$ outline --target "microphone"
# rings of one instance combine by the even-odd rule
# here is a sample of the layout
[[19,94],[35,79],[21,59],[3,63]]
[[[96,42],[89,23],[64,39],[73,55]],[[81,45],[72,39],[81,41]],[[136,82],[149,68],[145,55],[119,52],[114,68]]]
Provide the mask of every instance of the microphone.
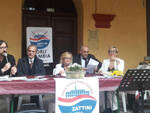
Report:
[[7,55],[6,51],[3,55],[5,56],[7,63],[8,61]]

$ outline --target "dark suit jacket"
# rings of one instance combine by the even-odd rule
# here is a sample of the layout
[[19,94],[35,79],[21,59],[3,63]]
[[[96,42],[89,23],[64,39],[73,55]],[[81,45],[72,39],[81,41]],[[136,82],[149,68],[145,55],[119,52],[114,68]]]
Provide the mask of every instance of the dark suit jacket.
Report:
[[[0,76],[5,75],[10,75],[11,69],[11,68],[7,71],[3,73],[2,74],[1,70],[5,65],[7,62],[6,58],[5,56],[2,62],[0,62]],[[16,66],[15,60],[13,55],[8,54],[7,56],[8,62],[10,62],[12,68],[15,64]]]
[[[98,67],[97,65],[98,70],[97,71],[101,68],[102,64],[99,60],[96,59],[94,55],[90,54],[89,53],[87,59],[89,63],[90,58],[91,58],[99,62]],[[73,63],[77,63],[81,65],[81,54],[79,54],[73,57]]]
[[27,56],[21,59],[19,59],[17,67],[17,75],[20,76],[36,75],[45,75],[45,70],[43,65],[43,61],[36,57],[35,58],[32,66],[32,70],[30,67],[29,60],[28,62],[28,57]]

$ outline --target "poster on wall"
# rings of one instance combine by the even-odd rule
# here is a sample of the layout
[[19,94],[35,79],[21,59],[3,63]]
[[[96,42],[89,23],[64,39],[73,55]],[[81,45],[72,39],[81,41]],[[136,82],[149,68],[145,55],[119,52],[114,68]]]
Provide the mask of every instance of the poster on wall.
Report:
[[26,31],[27,30],[26,34],[27,33],[26,37],[27,39],[27,48],[29,45],[33,45],[37,46],[38,50],[37,53],[37,57],[43,60],[43,63],[47,64],[48,63],[52,63],[53,61],[53,51],[51,50],[53,50],[52,46],[53,48],[52,43],[52,28],[50,27],[27,27]]
[[73,79],[59,78],[55,78],[56,87],[55,106],[55,113],[99,113],[99,82],[97,78],[91,77],[87,77],[89,78],[79,79]]

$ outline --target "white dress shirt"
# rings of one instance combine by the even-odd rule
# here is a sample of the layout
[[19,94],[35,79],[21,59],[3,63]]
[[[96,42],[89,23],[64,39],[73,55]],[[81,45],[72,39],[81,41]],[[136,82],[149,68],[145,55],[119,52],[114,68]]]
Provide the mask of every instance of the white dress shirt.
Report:
[[32,58],[28,58],[29,62],[30,65],[32,63],[33,64],[35,58],[30,59]]
[[81,65],[84,69],[85,67],[85,59],[84,61],[83,57],[81,57]]
[[63,67],[62,68],[62,64],[57,64],[55,68],[53,70],[53,75],[58,75],[61,71],[65,73],[60,74],[63,76],[66,76],[66,73]]

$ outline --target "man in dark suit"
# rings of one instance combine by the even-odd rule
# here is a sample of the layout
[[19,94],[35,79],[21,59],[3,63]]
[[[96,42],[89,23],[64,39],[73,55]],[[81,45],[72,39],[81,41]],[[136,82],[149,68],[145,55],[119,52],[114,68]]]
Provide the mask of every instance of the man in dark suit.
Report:
[[[43,65],[43,61],[36,57],[37,49],[37,47],[33,45],[29,45],[31,46],[28,46],[27,51],[27,56],[23,57],[25,58],[19,59],[17,67],[17,76],[25,76],[36,75],[34,76],[39,75],[45,75],[45,70]],[[37,103],[37,106],[39,106],[39,96],[31,96],[31,103]]]
[[0,40],[0,76],[7,75],[15,75],[17,70],[15,60],[13,55],[7,54],[7,50],[8,46],[6,42],[2,40]]
[[[7,50],[8,46],[7,42],[3,41],[5,40],[0,40],[0,76],[9,75],[15,75],[17,71],[15,60],[13,55],[7,54]],[[8,102],[7,105],[8,109],[7,110],[11,109],[10,108],[10,104],[8,104],[9,102],[9,96],[4,96],[5,99],[6,97],[6,102]],[[0,98],[2,97],[1,95]]]
[[45,75],[45,70],[43,65],[43,61],[36,57],[37,49],[37,47],[33,45],[30,45],[27,50],[27,56],[26,56],[18,61],[17,70],[18,70],[17,73],[18,76],[22,76],[35,75]]
[[90,59],[92,59],[98,62],[98,64],[95,70],[96,71],[97,71],[101,68],[102,64],[100,61],[96,59],[94,55],[90,54],[89,53],[89,48],[86,46],[82,46],[80,50],[80,54],[77,55],[73,57],[73,63],[77,63],[81,65],[83,68],[87,68],[88,62],[89,64]]

